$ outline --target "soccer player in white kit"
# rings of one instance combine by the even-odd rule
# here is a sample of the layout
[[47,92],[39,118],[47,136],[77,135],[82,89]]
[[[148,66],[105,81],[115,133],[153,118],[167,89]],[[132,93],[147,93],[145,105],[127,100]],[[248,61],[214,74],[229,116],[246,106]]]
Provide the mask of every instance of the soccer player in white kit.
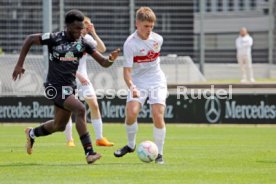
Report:
[[253,44],[253,40],[251,36],[248,33],[247,29],[245,28],[241,28],[240,31],[240,35],[236,40],[237,58],[238,62],[240,66],[241,72],[241,83],[254,82],[255,82],[255,80],[253,74],[252,63],[251,48]]
[[[76,79],[78,92],[78,96],[83,100],[84,99],[88,105],[91,110],[91,119],[94,130],[96,137],[96,145],[101,146],[112,146],[115,144],[108,141],[108,139],[103,136],[102,120],[101,115],[99,108],[95,91],[92,84],[89,79],[87,73],[87,66],[86,62],[88,57],[86,53],[80,60],[78,68],[76,75]],[[106,50],[105,44],[103,42],[97,34],[93,25],[88,17],[85,17],[83,22],[85,27],[82,32],[82,36],[89,42],[93,44],[99,52],[104,53]],[[75,145],[72,134],[72,120],[71,117],[68,123],[67,122],[66,128],[64,132],[66,136],[67,146],[74,147]],[[92,36],[88,34],[90,32]]]
[[148,102],[151,106],[151,110],[153,122],[154,123],[153,132],[154,141],[158,148],[158,156],[155,161],[157,164],[163,164],[163,148],[166,132],[164,117],[164,113],[166,105],[167,91],[167,85],[166,78],[160,67],[160,60],[159,56],[163,40],[162,36],[152,31],[156,21],[156,17],[153,11],[148,7],[140,7],[136,13],[136,31],[128,37],[124,44],[124,55],[125,59],[124,64],[124,79],[129,89],[129,92],[127,97],[126,112],[125,124],[128,142],[127,145],[114,152],[114,156],[121,157],[128,153],[133,152],[136,146],[136,134],[138,130],[137,118],[140,110],[148,97]]

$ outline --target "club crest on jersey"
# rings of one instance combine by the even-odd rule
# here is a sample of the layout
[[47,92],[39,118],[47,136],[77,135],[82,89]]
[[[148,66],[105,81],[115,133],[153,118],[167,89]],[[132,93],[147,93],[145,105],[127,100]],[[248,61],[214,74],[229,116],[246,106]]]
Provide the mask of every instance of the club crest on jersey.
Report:
[[74,57],[74,53],[70,51],[66,53],[65,56],[66,57],[60,57],[60,60],[63,61],[76,61],[77,59],[77,57]]
[[156,51],[158,51],[160,47],[159,46],[158,42],[154,41],[153,45],[153,49]]
[[81,46],[80,43],[77,43],[76,48],[79,52],[81,50]]

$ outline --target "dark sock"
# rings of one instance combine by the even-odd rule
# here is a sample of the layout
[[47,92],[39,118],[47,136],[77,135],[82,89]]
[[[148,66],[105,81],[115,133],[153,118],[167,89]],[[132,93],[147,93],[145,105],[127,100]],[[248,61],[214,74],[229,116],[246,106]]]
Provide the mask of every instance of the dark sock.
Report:
[[85,133],[87,134],[82,135],[80,138],[82,144],[85,152],[85,155],[89,155],[93,154],[91,155],[95,154],[93,148],[90,137],[89,133]]
[[42,136],[46,136],[52,134],[46,130],[44,126],[45,125],[42,125],[39,127],[34,128],[34,135],[37,137]]

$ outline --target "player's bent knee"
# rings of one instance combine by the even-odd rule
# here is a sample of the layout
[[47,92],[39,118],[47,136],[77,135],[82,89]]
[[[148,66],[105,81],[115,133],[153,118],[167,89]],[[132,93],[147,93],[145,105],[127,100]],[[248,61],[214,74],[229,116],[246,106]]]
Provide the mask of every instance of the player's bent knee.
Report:
[[129,108],[127,110],[127,116],[130,117],[136,117],[137,116],[139,112],[136,111],[136,110]]
[[131,122],[135,121],[137,118],[138,114],[136,113],[128,113],[127,116],[128,121]]

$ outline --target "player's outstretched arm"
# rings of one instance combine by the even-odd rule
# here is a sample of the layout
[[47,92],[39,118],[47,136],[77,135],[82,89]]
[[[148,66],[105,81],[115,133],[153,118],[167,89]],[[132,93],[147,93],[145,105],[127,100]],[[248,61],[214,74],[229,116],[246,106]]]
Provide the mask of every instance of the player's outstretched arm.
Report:
[[104,67],[108,67],[112,65],[115,60],[116,60],[120,53],[120,49],[118,48],[116,49],[112,52],[109,54],[108,58],[104,57],[102,54],[97,51],[93,52],[91,56],[102,66]]
[[104,43],[101,39],[97,34],[93,23],[90,22],[90,23],[87,28],[89,32],[95,40],[97,43],[96,49],[101,53],[104,53],[106,51],[106,47]]
[[40,42],[41,34],[31,34],[33,35],[28,35],[24,41],[22,48],[20,52],[20,55],[16,65],[13,72],[12,76],[13,80],[15,80],[19,77],[20,80],[22,74],[24,73],[25,69],[23,67],[23,63],[24,65],[25,58],[30,49],[32,45],[41,45],[41,40]]

